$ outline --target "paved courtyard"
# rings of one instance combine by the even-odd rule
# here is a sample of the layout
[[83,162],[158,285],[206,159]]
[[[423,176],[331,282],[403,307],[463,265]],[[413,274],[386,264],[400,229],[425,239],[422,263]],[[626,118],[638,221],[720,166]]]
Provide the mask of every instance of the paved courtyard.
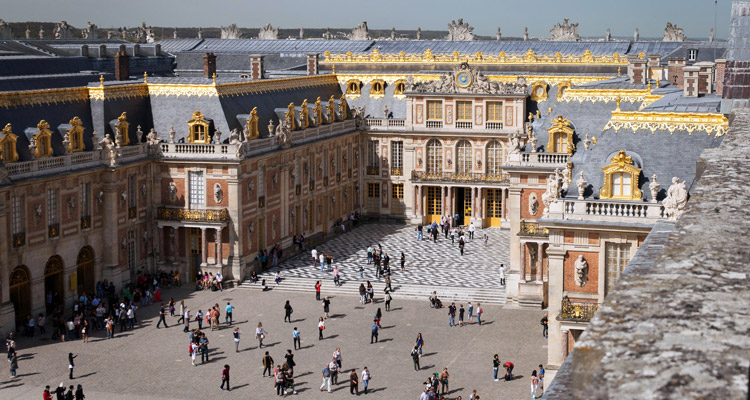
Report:
[[[241,352],[235,353],[231,329],[222,325],[222,330],[207,333],[212,349],[209,363],[192,368],[187,350],[188,338],[174,317],[168,317],[169,329],[156,329],[158,305],[147,306],[138,311],[139,326],[108,341],[102,332],[94,332],[89,343],[78,341],[61,343],[44,338],[18,338],[19,378],[9,381],[7,366],[0,382],[0,399],[39,399],[45,385],[82,384],[89,399],[183,399],[208,398],[247,399],[269,398],[275,394],[271,378],[262,378],[261,356],[267,349],[278,364],[282,363],[285,350],[293,348],[291,330],[296,325],[302,333],[302,349],[295,352],[297,398],[350,398],[347,378],[341,379],[333,394],[320,392],[321,370],[336,347],[341,347],[344,369],[369,367],[373,377],[369,397],[388,399],[418,399],[427,375],[447,367],[451,375],[449,399],[461,395],[466,400],[471,390],[476,389],[483,399],[517,399],[528,398],[530,372],[547,357],[538,322],[544,312],[512,309],[489,305],[484,307],[484,324],[448,328],[447,309],[431,310],[426,301],[393,300],[392,311],[384,314],[379,344],[369,344],[372,315],[382,303],[359,305],[358,297],[340,295],[331,299],[332,318],[327,321],[324,341],[317,340],[317,321],[323,309],[312,293],[263,292],[238,288],[221,292],[195,292],[184,288],[165,290],[165,298],[184,299],[193,312],[218,303],[223,307],[229,300],[236,306],[235,320],[242,331]],[[515,363],[517,380],[509,382],[492,380],[491,358],[497,352],[503,362],[509,360]],[[425,345],[421,371],[413,371],[410,350],[418,331],[424,335]],[[223,364],[231,365],[232,392],[222,392],[218,389]],[[268,332],[265,349],[259,350],[254,336],[254,328],[260,320]],[[67,380],[67,352],[77,354],[74,381]],[[293,324],[283,322],[283,304],[289,298],[294,309]],[[418,243],[418,247],[430,248],[427,243]]]
[[[318,251],[332,254],[334,265],[338,265],[343,281],[356,281],[359,277],[359,266],[363,265],[370,273],[372,266],[367,266],[367,246],[377,247],[378,243],[390,257],[390,264],[398,277],[398,281],[404,283],[433,286],[450,286],[474,288],[500,288],[498,269],[501,263],[508,265],[509,253],[509,240],[508,231],[497,228],[477,229],[474,240],[467,240],[463,257],[459,254],[458,243],[452,244],[449,236],[446,240],[442,234],[436,243],[430,240],[416,241],[416,227],[412,225],[378,224],[364,224],[317,247]],[[282,271],[282,276],[329,280],[331,273],[321,273],[319,267],[313,269],[311,254],[307,251],[281,263],[279,268],[268,270],[273,274],[277,269]],[[406,272],[400,272],[400,252],[406,253]],[[484,245],[482,238],[485,233],[489,236],[488,245]]]

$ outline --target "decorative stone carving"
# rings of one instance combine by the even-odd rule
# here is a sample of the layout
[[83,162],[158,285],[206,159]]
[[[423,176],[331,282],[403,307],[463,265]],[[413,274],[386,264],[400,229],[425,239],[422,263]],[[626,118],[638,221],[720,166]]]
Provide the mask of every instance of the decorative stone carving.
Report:
[[[239,130],[235,128],[230,132],[229,143],[230,144],[236,145],[241,143],[240,139]],[[217,143],[221,143],[220,141]]]
[[39,39],[44,39],[44,36],[45,32],[42,26],[41,25],[38,33]]
[[471,41],[475,39],[473,32],[474,28],[467,23],[464,23],[462,18],[459,18],[457,23],[454,19],[449,25],[448,23],[449,32],[445,40],[454,41]]
[[524,41],[528,41],[529,39],[528,27],[524,27],[523,39]]
[[258,38],[260,39],[273,40],[278,39],[278,28],[274,27],[270,24],[266,24],[264,27],[260,28],[259,34]]
[[510,136],[510,154],[514,154],[519,152],[520,150],[520,139],[518,133],[514,131]]
[[351,33],[349,37],[351,41],[352,40],[372,40],[369,34],[369,30],[366,21],[363,21],[360,25],[353,28]]
[[391,31],[390,38],[390,40],[395,40],[396,38],[396,34],[395,27],[393,27]]
[[273,120],[269,120],[268,131],[269,132],[269,136],[274,136],[275,128],[275,124],[274,126]]
[[529,213],[533,216],[537,216],[539,204],[537,194],[532,192],[529,197],[529,205],[528,203]]
[[140,185],[140,188],[141,198],[145,200],[147,195],[147,187],[145,183],[144,183]]
[[497,29],[496,37],[496,41],[500,41],[501,39],[501,29],[499,26]]
[[202,32],[202,28],[199,27],[197,33],[197,37],[198,39],[202,39],[203,37]]
[[122,202],[126,202],[128,196],[126,191],[122,191],[120,194],[120,198]]
[[99,191],[96,196],[96,198],[97,204],[101,205],[103,202],[103,191]]
[[592,142],[590,138],[588,133],[586,133],[585,136],[585,138],[583,142],[585,150],[589,150]]
[[236,24],[232,24],[226,27],[221,26],[221,39],[238,39],[242,38],[242,33]]
[[[506,83],[490,81],[486,76],[476,69],[471,67],[466,61],[455,67],[453,71],[443,74],[440,79],[427,82],[417,82],[412,79],[407,79],[406,85],[409,91],[429,93],[466,93],[489,94],[526,94],[527,88],[525,81],[520,80],[515,83]],[[460,77],[465,84],[459,85],[457,81],[456,77]]]
[[177,195],[178,189],[175,183],[174,182],[170,182],[168,186],[168,188],[169,198],[171,202],[176,202],[177,200]]
[[254,222],[250,222],[248,225],[248,233],[252,235],[254,231],[255,227],[255,226]]
[[63,154],[66,154],[70,148],[70,139],[68,135],[63,135],[63,138],[62,143],[63,147],[62,150]]
[[665,215],[669,217],[672,220],[676,220],[683,214],[687,201],[688,195],[685,182],[680,182],[679,178],[673,176],[672,183],[667,192],[667,196],[662,203],[665,209]]
[[709,42],[713,42],[715,37],[714,28],[710,28],[709,33]]
[[271,231],[272,239],[274,240],[276,239],[276,235],[277,225],[276,215],[275,213],[272,217],[272,233]]
[[214,134],[213,139],[215,144],[220,144],[221,142],[221,140],[222,132],[217,128]]
[[176,26],[173,30],[173,39],[178,39],[178,32]]
[[606,30],[605,37],[605,41],[611,41],[611,33],[610,28],[607,28]]
[[82,37],[85,39],[97,39],[98,37],[97,29],[98,29],[96,25],[91,23],[92,22],[88,22],[87,27],[82,30]]
[[677,25],[673,25],[671,22],[667,22],[667,24],[665,28],[663,37],[662,41],[671,42],[681,42],[685,41],[686,37],[684,33],[682,28],[677,27]]
[[580,41],[581,39],[577,32],[578,23],[570,24],[568,23],[569,19],[565,18],[563,21],[563,24],[557,23],[550,31],[551,36],[549,40],[556,41]]
[[649,184],[649,188],[651,195],[651,202],[653,203],[657,203],[657,201],[658,193],[660,189],[660,185],[657,180],[657,175],[655,174],[651,176],[651,181]]
[[34,217],[35,225],[39,225],[42,215],[42,206],[41,204],[37,204],[34,208]]
[[587,262],[582,255],[579,255],[575,263],[575,283],[580,287],[584,287],[588,280],[588,271],[589,267]]
[[155,42],[155,35],[154,31],[152,27],[146,27],[145,22],[143,24],[143,28],[145,35],[145,42],[149,44]]
[[175,143],[175,140],[176,132],[173,125],[170,126],[170,131],[168,132],[169,138],[170,143]]
[[421,40],[421,27],[418,27],[416,34],[416,40]]
[[220,183],[216,183],[214,186],[214,199],[216,204],[221,204],[223,200],[223,190]]
[[278,175],[279,174],[275,173],[272,176],[272,181],[274,185],[274,186],[278,185]]
[[127,250],[127,240],[125,235],[121,236],[120,245],[123,252]]
[[69,39],[73,38],[73,27],[69,25],[64,19],[60,24],[56,24],[53,32],[55,39]]
[[333,39],[333,35],[330,30],[330,28],[326,28],[326,31],[322,36],[324,40],[329,40]]
[[584,200],[584,197],[587,185],[587,182],[584,177],[584,172],[582,171],[581,170],[579,179],[576,181],[576,185],[578,189],[578,200]]
[[276,136],[278,137],[277,141],[279,145],[282,149],[287,149],[293,146],[291,137],[291,133],[287,124],[286,121],[282,121],[276,129]]
[[352,110],[352,114],[354,121],[355,119],[355,124],[356,128],[360,129],[364,129],[366,124],[365,115],[365,111],[364,107],[357,107]]
[[639,41],[639,29],[636,27],[634,31],[634,41]]
[[542,201],[545,207],[544,217],[549,217],[549,208],[551,204],[559,199],[562,185],[562,179],[561,174],[559,169],[556,169],[554,174],[549,175],[547,179],[547,187],[545,192],[542,196]]
[[531,125],[530,123],[527,127],[528,131],[529,143],[530,147],[530,151],[533,153],[537,151],[537,146],[538,140],[535,134]]
[[[0,19],[0,39],[12,39],[12,30],[10,24],[6,23],[4,20]],[[27,27],[27,32],[29,31]]]
[[251,196],[254,192],[255,188],[255,182],[254,180],[250,180],[247,185],[248,191],[248,192]]

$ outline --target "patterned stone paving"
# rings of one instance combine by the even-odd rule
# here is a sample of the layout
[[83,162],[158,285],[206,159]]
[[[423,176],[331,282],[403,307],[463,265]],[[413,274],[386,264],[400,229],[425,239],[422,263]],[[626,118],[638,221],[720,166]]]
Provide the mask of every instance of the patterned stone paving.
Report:
[[[508,265],[509,231],[498,228],[476,229],[474,240],[467,240],[464,251],[464,257],[460,255],[457,242],[451,245],[450,235],[447,239],[441,235],[436,243],[427,240],[417,241],[416,227],[411,225],[377,224],[366,224],[328,241],[317,247],[318,252],[322,251],[333,255],[333,266],[338,266],[343,280],[354,281],[359,279],[359,265],[365,266],[366,275],[374,277],[374,264],[367,265],[367,247],[381,245],[384,252],[389,253],[394,282],[419,285],[476,288],[500,288],[498,269],[501,263]],[[282,273],[282,277],[295,277],[312,279],[331,280],[331,272],[321,272],[319,264],[313,268],[311,255],[309,250],[283,262],[276,268],[271,268],[262,276],[272,276],[279,269]],[[400,254],[403,250],[406,256],[406,272],[400,272]],[[485,233],[489,236],[488,245],[484,245],[482,238]]]

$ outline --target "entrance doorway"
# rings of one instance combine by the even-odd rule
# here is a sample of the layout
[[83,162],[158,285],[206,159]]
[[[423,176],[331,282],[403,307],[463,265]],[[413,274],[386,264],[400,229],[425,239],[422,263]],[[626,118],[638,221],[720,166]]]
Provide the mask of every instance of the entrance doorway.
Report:
[[427,220],[426,223],[430,224],[434,222],[440,223],[443,208],[442,205],[442,187],[430,186],[427,189],[427,210],[426,216]]
[[494,227],[499,227],[501,224],[503,208],[502,199],[503,189],[486,189],[486,217],[487,225]]
[[471,188],[466,188],[457,187],[455,190],[456,197],[455,200],[455,206],[456,214],[458,214],[458,220],[457,224],[460,226],[463,225],[467,225],[471,218]]
[[80,251],[77,258],[77,288],[79,295],[84,292],[88,294],[93,293],[95,284],[94,283],[94,253],[92,248],[88,246],[84,246]]
[[26,323],[25,317],[30,314],[31,310],[30,283],[30,273],[26,266],[22,265],[17,267],[12,271],[9,282],[10,284],[10,300],[13,304],[15,313],[16,327],[16,331],[22,331]]
[[202,233],[200,228],[189,228],[189,274],[191,282],[195,280],[202,261]]
[[45,288],[46,310],[48,314],[52,312],[57,305],[63,305],[64,297],[64,272],[63,261],[59,256],[55,255],[49,259],[45,266]]

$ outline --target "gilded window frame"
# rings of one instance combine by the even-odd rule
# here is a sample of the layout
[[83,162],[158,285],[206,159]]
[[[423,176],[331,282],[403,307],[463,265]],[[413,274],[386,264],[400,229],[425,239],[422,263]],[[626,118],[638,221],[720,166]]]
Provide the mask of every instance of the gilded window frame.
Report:
[[[188,126],[189,133],[187,139],[188,143],[198,143],[205,144],[210,143],[211,139],[210,140],[209,129],[210,123],[205,120],[205,116],[197,109],[193,114],[191,119],[187,122]],[[203,140],[196,140],[197,127],[203,127],[204,131]]]
[[[639,187],[639,178],[642,170],[634,165],[631,157],[627,155],[625,150],[620,150],[617,155],[611,158],[610,164],[602,168],[604,175],[604,182],[600,192],[600,199],[626,200],[642,200],[642,193]],[[614,195],[612,188],[613,183],[612,176],[616,173],[623,173],[631,175],[631,186],[630,195]]]
[[[0,159],[7,163],[14,162],[18,160],[18,154],[16,146],[18,136],[12,132],[12,126],[9,122],[0,132],[2,135],[0,138]],[[9,142],[10,144],[9,150],[10,148],[9,154],[5,154],[5,147]]]

